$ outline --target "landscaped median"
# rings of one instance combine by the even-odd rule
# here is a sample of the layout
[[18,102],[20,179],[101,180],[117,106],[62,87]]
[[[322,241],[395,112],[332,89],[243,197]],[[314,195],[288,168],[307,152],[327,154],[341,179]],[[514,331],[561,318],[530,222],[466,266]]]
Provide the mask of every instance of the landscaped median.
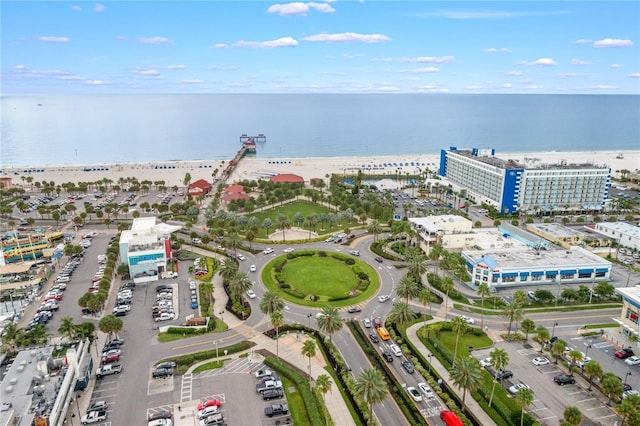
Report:
[[274,291],[285,300],[304,306],[321,307],[330,302],[334,307],[341,307],[365,301],[374,295],[378,288],[379,282],[378,274],[372,267],[356,258],[342,253],[308,250],[303,250],[275,258],[264,267],[262,274],[262,281],[268,289]]

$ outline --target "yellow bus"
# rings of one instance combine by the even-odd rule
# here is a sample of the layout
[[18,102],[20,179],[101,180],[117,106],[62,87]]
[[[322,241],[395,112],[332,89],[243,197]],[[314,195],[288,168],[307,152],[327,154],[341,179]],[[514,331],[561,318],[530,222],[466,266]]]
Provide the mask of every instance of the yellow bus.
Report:
[[378,326],[377,331],[379,335],[382,340],[388,340],[390,339],[390,335],[388,331],[385,327],[379,327]]

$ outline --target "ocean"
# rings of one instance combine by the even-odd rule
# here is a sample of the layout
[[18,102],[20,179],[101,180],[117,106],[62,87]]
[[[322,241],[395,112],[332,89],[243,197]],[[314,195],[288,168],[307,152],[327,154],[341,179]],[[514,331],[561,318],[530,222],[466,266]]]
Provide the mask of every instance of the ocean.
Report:
[[497,152],[595,151],[640,150],[640,95],[447,95],[391,94],[318,95],[314,94],[262,95],[169,94],[165,95],[14,95],[1,97],[0,135],[1,141],[0,163],[2,167],[146,162],[232,158],[240,146],[240,136],[265,134],[267,141],[258,145],[257,156],[267,158],[436,154],[443,148],[495,148]]

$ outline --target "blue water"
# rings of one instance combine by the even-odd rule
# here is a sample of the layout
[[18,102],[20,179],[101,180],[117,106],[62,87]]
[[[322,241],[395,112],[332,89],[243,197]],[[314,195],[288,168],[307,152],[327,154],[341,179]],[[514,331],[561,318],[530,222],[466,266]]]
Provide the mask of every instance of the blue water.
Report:
[[278,95],[172,95],[48,95],[2,96],[1,101],[1,142],[0,163],[1,167],[61,164],[95,164],[231,158],[240,147],[239,135],[265,133],[268,142],[258,145],[258,156],[266,158],[414,154],[433,154],[448,146],[494,148],[499,152],[580,151],[597,150],[640,150],[640,96],[588,95]]

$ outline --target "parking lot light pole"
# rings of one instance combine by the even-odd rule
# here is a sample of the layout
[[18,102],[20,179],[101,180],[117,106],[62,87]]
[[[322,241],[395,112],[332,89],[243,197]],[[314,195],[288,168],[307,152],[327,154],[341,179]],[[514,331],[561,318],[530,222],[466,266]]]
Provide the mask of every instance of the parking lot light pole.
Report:
[[588,354],[588,350],[592,347],[592,345],[590,341],[586,346],[585,357],[586,358]]
[[628,371],[625,376],[624,385],[628,384],[627,383],[628,376],[632,375],[631,371]]
[[310,329],[311,327],[311,319],[313,315],[310,313],[308,314],[307,315],[309,326]]
[[554,337],[555,335],[555,327],[558,326],[558,322],[554,322],[552,329],[551,337]]

